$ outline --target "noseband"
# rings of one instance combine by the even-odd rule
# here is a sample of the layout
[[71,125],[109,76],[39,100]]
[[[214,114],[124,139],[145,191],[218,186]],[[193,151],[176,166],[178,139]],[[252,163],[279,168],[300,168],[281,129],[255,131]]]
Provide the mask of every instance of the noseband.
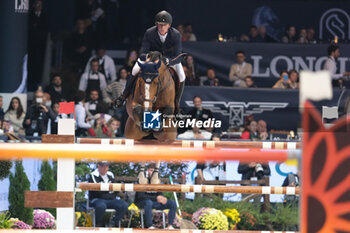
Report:
[[[145,72],[140,74],[145,83],[146,84],[151,85],[155,78],[159,77],[159,75],[159,73],[155,73]],[[159,78],[158,79],[157,91],[153,99],[149,99],[145,97],[145,96],[141,94],[140,99],[141,97],[142,102],[146,102],[144,101],[155,103],[160,92],[161,86],[161,79]],[[142,85],[141,87],[141,82],[139,82],[139,87],[141,91]]]

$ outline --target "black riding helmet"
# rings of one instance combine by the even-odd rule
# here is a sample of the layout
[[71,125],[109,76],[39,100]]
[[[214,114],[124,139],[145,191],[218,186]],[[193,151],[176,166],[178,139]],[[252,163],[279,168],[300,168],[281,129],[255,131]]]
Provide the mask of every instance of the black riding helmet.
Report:
[[156,14],[155,19],[155,23],[168,24],[172,25],[172,18],[171,14],[164,10]]

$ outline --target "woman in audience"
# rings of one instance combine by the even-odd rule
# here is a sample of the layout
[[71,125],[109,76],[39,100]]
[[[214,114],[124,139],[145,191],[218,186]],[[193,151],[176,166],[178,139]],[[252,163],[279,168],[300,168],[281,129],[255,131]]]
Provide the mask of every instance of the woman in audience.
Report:
[[288,89],[295,89],[299,88],[298,76],[298,72],[294,70],[292,70],[287,73],[286,71],[282,71],[280,74],[280,78],[273,87],[273,88]]
[[107,126],[109,131],[109,137],[122,137],[123,135],[121,133],[120,128],[120,124],[121,124],[119,120],[114,117],[113,117],[107,122]]
[[87,134],[88,129],[92,127],[91,126],[89,123],[86,123],[90,120],[88,119],[84,105],[85,105],[85,92],[81,91],[78,91],[74,99],[75,101],[75,106],[76,130],[76,136],[86,136]]
[[13,97],[10,102],[10,104],[8,109],[6,112],[4,117],[5,121],[6,121],[10,122],[16,135],[24,136],[25,134],[25,132],[23,126],[23,122],[25,117],[25,113],[23,109],[23,107],[19,98],[17,97]]
[[127,54],[124,66],[125,69],[127,70],[128,74],[131,74],[132,69],[134,66],[137,60],[138,56],[138,52],[136,50],[132,49],[133,50],[129,50]]
[[251,120],[249,123],[249,124],[244,131],[241,136],[241,139],[249,139],[255,141],[260,139],[258,134],[257,127],[257,122],[255,120]]

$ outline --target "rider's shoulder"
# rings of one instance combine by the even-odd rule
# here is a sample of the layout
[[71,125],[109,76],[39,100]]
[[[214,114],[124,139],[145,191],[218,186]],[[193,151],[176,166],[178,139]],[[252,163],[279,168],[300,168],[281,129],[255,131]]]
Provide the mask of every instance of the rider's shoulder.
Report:
[[157,31],[157,27],[155,26],[153,26],[149,28],[146,30],[146,33],[153,33]]

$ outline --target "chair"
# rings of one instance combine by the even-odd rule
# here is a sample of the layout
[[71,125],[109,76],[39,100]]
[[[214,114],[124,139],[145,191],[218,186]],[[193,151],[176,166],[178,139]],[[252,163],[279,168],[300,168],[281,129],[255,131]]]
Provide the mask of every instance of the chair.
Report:
[[[96,227],[95,213],[95,209],[92,207],[90,207],[89,203],[89,199],[87,199],[86,208],[87,212],[91,212],[92,223],[93,227]],[[108,223],[109,224],[113,218],[113,217],[116,212],[116,210],[114,209],[107,209],[106,208],[105,213],[109,213],[110,215],[110,217]],[[120,229],[121,224],[120,220],[118,223]]]
[[[152,214],[155,213],[162,213],[163,226],[164,230],[166,228],[166,224],[165,220],[166,220],[165,216],[165,212],[162,210],[154,210],[153,208],[152,213]],[[140,213],[141,223],[141,228],[144,228],[144,213],[145,215],[144,209],[139,209]],[[128,225],[128,228],[130,228],[132,219],[132,217],[136,214],[133,210],[129,212],[131,213]]]
[[331,107],[323,106],[322,107],[322,122],[324,123],[325,127],[329,127],[333,125],[332,123],[328,123],[323,120],[325,119],[338,119],[339,116],[338,111],[338,107],[336,106]]

